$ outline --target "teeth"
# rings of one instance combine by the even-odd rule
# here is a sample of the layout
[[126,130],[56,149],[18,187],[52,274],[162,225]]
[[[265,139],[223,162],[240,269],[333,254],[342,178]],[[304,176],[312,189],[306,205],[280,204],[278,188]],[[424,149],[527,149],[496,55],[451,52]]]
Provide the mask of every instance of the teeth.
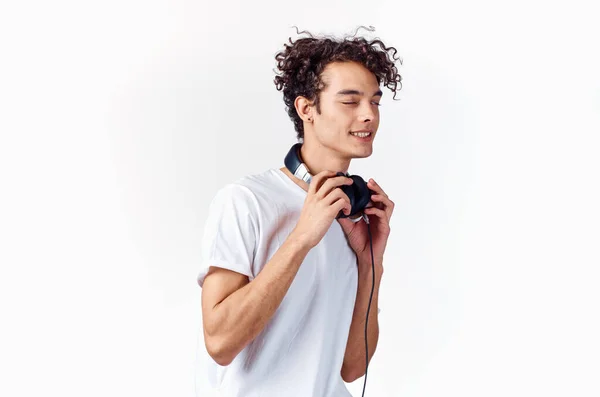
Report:
[[362,132],[358,133],[351,133],[352,135],[360,137],[366,137],[370,136],[371,133],[367,132]]

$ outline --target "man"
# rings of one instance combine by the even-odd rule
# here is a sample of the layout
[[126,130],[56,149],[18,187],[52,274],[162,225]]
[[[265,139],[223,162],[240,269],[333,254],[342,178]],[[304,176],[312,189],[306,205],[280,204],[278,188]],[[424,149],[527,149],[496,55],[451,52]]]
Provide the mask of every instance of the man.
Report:
[[[367,184],[373,193],[370,204],[363,212],[369,217],[372,239],[372,257],[366,221],[360,219],[336,218],[340,210],[349,215],[351,207],[348,197],[339,187],[354,182],[346,176],[336,176],[337,172],[347,173],[351,159],[371,156],[379,122],[380,82],[394,90],[401,78],[381,41],[370,42],[362,38],[346,38],[339,41],[311,36],[292,43],[276,56],[280,73],[274,80],[278,90],[283,89],[285,103],[302,146],[299,155],[312,176],[310,183],[296,177],[285,166],[242,178],[221,188],[211,202],[202,243],[202,266],[197,280],[202,290],[203,331],[206,350],[209,355],[209,381],[219,396],[306,397],[350,397],[344,382],[352,382],[365,374],[366,364],[374,354],[378,338],[378,293],[383,271],[383,257],[390,231],[389,223],[395,204],[372,178]],[[365,324],[369,302],[368,335],[368,358],[365,343]]]

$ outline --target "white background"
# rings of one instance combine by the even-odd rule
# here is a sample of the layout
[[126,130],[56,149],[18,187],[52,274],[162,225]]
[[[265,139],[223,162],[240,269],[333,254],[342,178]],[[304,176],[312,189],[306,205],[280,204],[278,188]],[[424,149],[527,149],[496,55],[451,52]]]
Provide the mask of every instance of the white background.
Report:
[[[600,396],[599,228],[600,30],[591,1],[390,1],[216,2],[119,0],[99,2],[7,2],[0,7],[0,296],[2,321],[0,344],[1,396],[195,396],[195,381],[202,388],[202,366],[195,365],[196,350],[201,344],[200,289],[196,283],[200,241],[208,203],[218,188],[235,178],[283,165],[283,157],[295,140],[295,132],[273,83],[276,52],[299,30],[338,35],[353,33],[359,25],[374,25],[376,32],[359,31],[398,48],[403,86],[395,102],[385,88],[380,127],[371,158],[354,161],[349,172],[376,179],[396,203],[380,296],[380,341],[368,373],[366,396]],[[362,393],[363,377],[348,386],[355,397]]]

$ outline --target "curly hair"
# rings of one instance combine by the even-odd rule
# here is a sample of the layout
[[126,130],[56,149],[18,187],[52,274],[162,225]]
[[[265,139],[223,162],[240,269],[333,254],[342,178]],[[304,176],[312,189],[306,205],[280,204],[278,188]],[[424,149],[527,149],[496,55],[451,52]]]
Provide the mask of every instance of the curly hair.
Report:
[[[321,74],[327,65],[332,62],[340,62],[353,61],[361,64],[375,75],[378,85],[382,83],[394,93],[394,100],[397,92],[401,87],[401,77],[395,65],[397,59],[402,65],[402,60],[395,57],[397,50],[393,47],[386,47],[380,39],[368,40],[362,37],[348,36],[338,39],[326,36],[318,38],[307,32],[299,32],[296,27],[297,34],[308,33],[309,37],[301,38],[294,42],[289,38],[289,44],[284,44],[285,49],[276,54],[277,68],[274,82],[278,91],[283,90],[284,101],[287,112],[294,124],[298,140],[303,140],[304,136],[303,122],[296,110],[294,104],[296,97],[303,96],[313,102],[319,115],[320,107],[319,94],[326,86],[321,79]],[[372,31],[373,27],[368,28],[362,27]],[[393,50],[393,55],[388,54]]]

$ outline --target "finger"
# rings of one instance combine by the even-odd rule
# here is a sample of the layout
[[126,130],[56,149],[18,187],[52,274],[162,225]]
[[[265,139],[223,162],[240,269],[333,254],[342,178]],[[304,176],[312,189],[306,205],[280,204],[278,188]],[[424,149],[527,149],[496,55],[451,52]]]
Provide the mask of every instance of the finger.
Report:
[[332,206],[330,208],[334,208],[334,214],[338,214],[340,212],[338,211],[343,211],[345,215],[349,215],[351,211],[351,207],[348,201],[344,198],[339,198],[338,200],[334,202]]
[[379,207],[378,208],[385,210],[389,218],[391,217],[394,207],[395,204],[389,198],[389,197],[378,194],[371,196],[371,200],[378,203],[383,206],[383,208]]
[[380,209],[385,210],[386,206],[386,204],[384,200],[385,198],[381,195],[375,195],[375,194],[371,196],[372,203],[373,201],[372,207],[375,207]]
[[387,195],[379,185],[371,178],[368,182],[367,185],[370,189],[374,191],[378,194],[383,194],[381,195],[387,196]]
[[332,190],[339,186],[345,185],[349,185],[353,183],[353,179],[343,176],[334,177],[328,178],[318,190],[317,193],[317,197],[322,198],[326,197]]
[[389,219],[386,212],[385,211],[375,207],[370,207],[372,208],[368,208],[364,209],[364,213],[365,213],[369,215],[374,215],[378,217],[383,223],[389,226]]
[[350,207],[350,202],[349,198],[345,192],[344,192],[340,189],[333,189],[328,195],[323,198],[323,203],[330,205],[335,202],[339,199],[344,199],[348,204]]
[[334,171],[331,171],[325,170],[313,176],[309,185],[308,194],[315,194],[318,190],[321,185],[325,180],[325,179],[330,177],[336,174]]

